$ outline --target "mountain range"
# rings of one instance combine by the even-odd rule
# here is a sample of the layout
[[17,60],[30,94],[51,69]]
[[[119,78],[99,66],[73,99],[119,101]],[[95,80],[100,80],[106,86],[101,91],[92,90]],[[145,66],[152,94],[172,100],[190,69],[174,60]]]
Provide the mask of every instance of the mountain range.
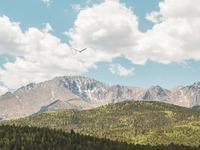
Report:
[[51,80],[39,83],[32,83],[22,87],[18,89],[13,93],[9,92],[1,96],[0,97],[0,117],[2,120],[7,119],[13,119],[28,116],[34,114],[38,112],[59,109],[74,109],[81,110],[90,109],[104,105],[114,103],[125,101],[158,101],[173,104],[180,106],[189,107],[200,106],[200,82],[194,83],[193,85],[185,86],[179,86],[175,88],[171,89],[165,89],[159,86],[153,86],[149,88],[145,88],[126,86],[105,84],[96,80],[87,77],[75,76],[65,76],[63,77],[57,77]]

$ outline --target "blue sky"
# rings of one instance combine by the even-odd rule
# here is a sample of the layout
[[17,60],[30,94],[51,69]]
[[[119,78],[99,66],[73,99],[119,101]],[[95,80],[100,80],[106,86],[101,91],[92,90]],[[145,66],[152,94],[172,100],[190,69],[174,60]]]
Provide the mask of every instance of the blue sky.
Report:
[[[154,85],[158,85],[162,86],[166,88],[170,88],[179,85],[188,85],[200,80],[200,61],[192,59],[184,61],[178,62],[172,60],[170,63],[165,64],[158,61],[148,60],[145,64],[141,64],[133,63],[128,59],[122,56],[111,59],[113,61],[100,61],[96,63],[96,68],[89,68],[87,72],[81,72],[80,75],[88,76],[107,83],[116,84],[135,86],[148,87]],[[86,2],[86,0],[70,0],[60,1],[52,0],[52,3],[48,6],[43,3],[42,0],[7,0],[1,2],[0,9],[0,16],[4,15],[10,18],[11,21],[15,22],[19,22],[21,28],[23,32],[27,31],[31,27],[33,27],[42,30],[46,23],[49,23],[53,29],[51,34],[57,37],[64,43],[69,43],[69,37],[63,34],[68,30],[73,27],[75,22],[81,10],[76,12],[72,7],[80,5],[83,9],[87,9],[87,7],[91,7],[95,4],[100,4],[103,2],[100,0],[91,0],[90,2]],[[155,23],[149,21],[145,18],[146,14],[155,11],[159,11],[159,7],[158,5],[161,0],[123,0],[119,3],[124,3],[127,8],[131,8],[134,12],[138,19],[139,29],[140,33],[145,33],[146,31],[151,30]],[[114,64],[119,64],[125,68],[134,68],[133,72],[127,75],[120,75],[116,73],[112,73],[109,68],[111,63]],[[4,54],[0,54],[0,66],[4,69],[3,65],[8,62],[15,62],[15,56],[13,56],[4,52]],[[12,86],[8,86],[0,77],[0,84],[11,89]]]

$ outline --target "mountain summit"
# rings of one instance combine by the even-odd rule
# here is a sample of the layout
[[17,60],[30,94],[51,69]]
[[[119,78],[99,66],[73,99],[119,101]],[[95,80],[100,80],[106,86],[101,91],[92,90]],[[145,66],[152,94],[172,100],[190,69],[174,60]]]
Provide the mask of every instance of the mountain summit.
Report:
[[10,119],[22,117],[30,115],[38,112],[38,111],[67,108],[68,109],[89,109],[97,107],[103,105],[113,103],[117,103],[123,101],[131,100],[138,101],[160,101],[177,105],[187,107],[191,107],[195,106],[200,105],[200,83],[195,83],[191,86],[179,87],[169,90],[163,88],[159,86],[154,86],[147,89],[136,87],[132,87],[117,85],[108,85],[90,78],[78,76],[66,76],[62,77],[57,77],[51,80],[39,83],[32,83],[26,86],[21,87],[13,93],[7,93],[0,97],[0,118],[5,119]]

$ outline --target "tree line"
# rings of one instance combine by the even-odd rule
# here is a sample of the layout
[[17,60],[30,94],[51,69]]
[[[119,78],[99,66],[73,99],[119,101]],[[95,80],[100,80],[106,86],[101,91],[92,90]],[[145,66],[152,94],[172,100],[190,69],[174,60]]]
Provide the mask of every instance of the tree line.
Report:
[[129,144],[125,142],[113,141],[108,139],[92,137],[93,136],[82,135],[74,132],[72,129],[70,133],[67,133],[60,130],[56,130],[47,128],[42,128],[32,127],[24,126],[26,127],[15,126],[3,125],[5,126],[0,126],[0,150],[199,150],[200,148],[200,147],[190,147],[188,146],[171,144],[166,146],[167,145],[150,146],[152,145],[141,145]]

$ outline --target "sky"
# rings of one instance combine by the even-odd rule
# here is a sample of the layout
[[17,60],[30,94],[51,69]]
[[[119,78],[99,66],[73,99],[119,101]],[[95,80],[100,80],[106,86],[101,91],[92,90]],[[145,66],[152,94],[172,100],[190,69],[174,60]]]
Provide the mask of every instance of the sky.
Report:
[[[119,84],[131,86],[138,86],[146,88],[155,85],[159,85],[165,88],[171,88],[180,85],[189,85],[200,80],[200,11],[198,7],[200,4],[199,0],[180,0],[81,0],[8,0],[1,1],[0,10],[0,95],[8,91],[12,91],[24,85],[34,82],[36,83],[51,79],[57,76],[74,75],[79,75],[91,77],[103,82],[111,84]],[[78,49],[88,48],[85,52],[79,53],[72,49],[71,47]]]

